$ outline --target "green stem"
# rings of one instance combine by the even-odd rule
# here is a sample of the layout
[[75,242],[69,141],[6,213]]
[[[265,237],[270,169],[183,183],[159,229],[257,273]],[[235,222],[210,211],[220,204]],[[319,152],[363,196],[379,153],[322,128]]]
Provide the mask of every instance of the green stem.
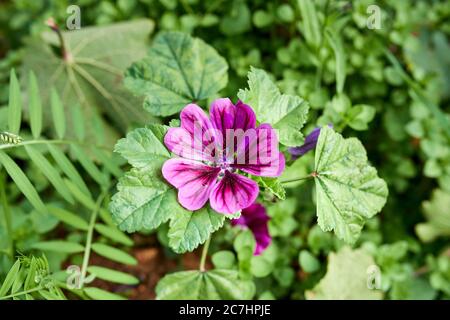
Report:
[[211,239],[211,236],[210,236],[205,243],[203,247],[202,253],[199,270],[202,272],[206,271],[205,268],[205,266],[207,254],[209,247]]
[[14,247],[12,227],[11,220],[12,222],[10,209],[8,204],[5,190],[6,180],[5,176],[2,171],[0,178],[0,199],[2,204],[6,230],[8,243],[8,254],[12,260],[14,254]]
[[72,293],[85,300],[89,299],[87,295],[85,294],[83,290],[79,289],[73,289],[68,287],[66,283],[60,281],[56,281],[57,286],[62,289],[66,290]]
[[85,278],[86,278],[87,269],[89,262],[90,255],[93,235],[94,228],[98,213],[100,210],[101,204],[106,195],[107,191],[106,189],[98,198],[94,209],[92,213],[89,225],[86,242],[83,260],[81,272],[80,283],[80,289],[83,287]]
[[317,49],[316,48],[316,53],[319,58],[319,64],[316,71],[315,80],[315,89],[317,90],[321,88],[321,85],[323,73],[323,69],[324,59],[320,58],[320,51],[324,44],[325,33],[326,25],[327,27],[328,16],[329,0],[327,0],[325,4],[324,9],[325,20],[322,26],[321,31],[321,40],[319,45]]
[[8,295],[9,296],[0,297],[0,300],[4,300],[16,297],[17,296],[23,295],[38,291],[44,288],[40,287],[37,287],[32,289],[31,289]]
[[43,144],[76,144],[80,146],[87,147],[91,147],[103,149],[107,151],[111,151],[110,149],[105,146],[93,145],[86,144],[78,141],[70,140],[48,140],[44,139],[42,140],[29,140],[21,142],[17,144],[4,144],[0,145],[0,150],[4,149],[8,149],[12,148],[19,147],[26,145]]
[[309,175],[304,177],[295,178],[281,181],[282,185],[283,184],[294,182],[305,180],[312,178],[318,175],[316,174],[318,173],[314,172]]

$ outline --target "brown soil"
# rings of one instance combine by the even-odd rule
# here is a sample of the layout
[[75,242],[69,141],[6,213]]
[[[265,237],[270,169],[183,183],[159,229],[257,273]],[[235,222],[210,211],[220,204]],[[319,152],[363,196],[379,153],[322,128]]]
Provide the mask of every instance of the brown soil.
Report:
[[[178,256],[174,259],[171,259],[166,256],[164,250],[153,236],[143,236],[138,234],[132,237],[137,247],[133,248],[129,253],[137,259],[138,263],[136,266],[125,265],[111,261],[92,252],[89,265],[94,265],[101,266],[128,273],[137,277],[140,281],[139,285],[133,286],[116,284],[106,281],[98,279],[94,280],[91,285],[114,293],[126,294],[129,299],[138,300],[155,299],[155,288],[159,280],[165,275],[169,273],[181,270],[194,270],[198,268],[201,254],[201,247],[193,252]],[[211,268],[211,264],[207,262],[207,268]]]

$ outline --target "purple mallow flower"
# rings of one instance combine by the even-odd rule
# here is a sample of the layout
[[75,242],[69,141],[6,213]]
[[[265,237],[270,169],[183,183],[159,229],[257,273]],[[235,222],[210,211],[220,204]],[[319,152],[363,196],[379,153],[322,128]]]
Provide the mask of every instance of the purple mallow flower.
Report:
[[270,219],[266,212],[266,210],[264,206],[258,203],[255,203],[242,210],[241,216],[237,219],[232,220],[231,222],[233,226],[240,226],[244,228],[248,228],[253,234],[256,241],[256,246],[255,250],[254,255],[258,255],[262,253],[270,244],[272,239],[269,233],[268,226],[268,222]]
[[239,101],[235,106],[228,98],[222,98],[214,101],[211,105],[209,118],[201,108],[195,104],[189,104],[180,112],[181,126],[177,128],[170,128],[163,141],[169,150],[180,157],[167,160],[163,165],[162,174],[169,183],[178,189],[178,199],[181,205],[189,210],[197,210],[203,207],[209,199],[212,208],[218,212],[226,214],[231,214],[250,206],[255,200],[259,192],[258,184],[239,172],[247,173],[258,176],[275,177],[280,175],[285,166],[285,160],[283,155],[278,149],[278,141],[274,129],[268,124],[262,124],[256,128],[256,117],[251,107]]
[[[321,127],[317,127],[313,129],[313,130],[305,139],[305,140],[304,144],[298,147],[294,147],[288,148],[288,151],[291,155],[293,160],[295,160],[308,152],[316,147],[319,136],[320,135]],[[331,124],[327,125],[331,128],[333,128]]]

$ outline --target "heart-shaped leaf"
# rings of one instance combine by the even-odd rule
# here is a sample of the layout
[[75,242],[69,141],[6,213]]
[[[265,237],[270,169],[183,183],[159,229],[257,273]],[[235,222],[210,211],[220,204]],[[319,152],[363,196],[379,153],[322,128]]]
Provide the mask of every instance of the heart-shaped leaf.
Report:
[[202,100],[213,96],[227,84],[228,78],[227,72],[228,66],[225,60],[210,46],[201,40],[179,32],[162,32],[156,37],[148,54],[144,59],[132,65],[126,73],[125,84],[133,93],[139,96],[145,96],[144,108],[152,114],[159,116],[168,116],[179,112],[185,105],[194,101]]
[[162,300],[220,300],[224,299],[229,300],[247,300],[253,297],[255,290],[253,282],[241,280],[237,271],[231,270],[216,269],[207,272],[193,271],[186,271],[173,273],[166,276],[159,282],[156,288],[157,299]]
[[254,109],[257,119],[261,123],[270,123],[274,128],[279,130],[278,138],[281,143],[287,146],[297,146],[302,144],[304,139],[303,135],[300,131],[307,119],[309,107],[306,101],[299,97],[285,94],[281,94],[277,86],[272,81],[267,73],[263,70],[252,67],[248,75],[248,82],[249,88],[244,90],[239,90],[238,96],[242,101],[249,105]]
[[315,160],[315,176],[317,200],[318,225],[325,231],[333,230],[338,237],[348,243],[353,243],[357,240],[366,220],[372,217],[381,210],[387,200],[388,190],[385,181],[378,177],[376,169],[370,166],[363,145],[355,138],[345,139],[337,132],[325,125],[321,130],[316,149]]
[[169,237],[169,245],[175,252],[180,253],[193,250],[209,238],[210,234],[222,227],[225,219],[225,215],[216,212],[208,207],[202,209],[194,212],[186,210],[182,212],[178,211],[172,216],[168,235]]
[[[138,20],[133,22],[121,23],[108,26],[87,27],[74,31],[62,32],[66,53],[63,57],[60,52],[61,45],[56,34],[52,32],[43,33],[40,37],[28,39],[26,46],[22,74],[28,74],[29,70],[33,70],[37,77],[38,84],[41,89],[42,105],[49,105],[50,90],[53,86],[61,97],[64,107],[69,108],[80,103],[87,116],[93,107],[98,107],[119,125],[123,130],[133,123],[146,124],[145,113],[141,111],[141,101],[130,94],[123,85],[123,73],[132,62],[140,59],[145,55],[147,40],[154,27],[153,21],[147,20]],[[48,115],[43,119],[49,119]]]
[[383,292],[374,288],[369,288],[370,280],[370,269],[376,265],[373,258],[361,249],[355,250],[354,251],[347,247],[343,247],[338,253],[331,253],[329,257],[327,271],[326,275],[322,279],[311,291],[306,291],[307,300],[380,300],[383,296]]

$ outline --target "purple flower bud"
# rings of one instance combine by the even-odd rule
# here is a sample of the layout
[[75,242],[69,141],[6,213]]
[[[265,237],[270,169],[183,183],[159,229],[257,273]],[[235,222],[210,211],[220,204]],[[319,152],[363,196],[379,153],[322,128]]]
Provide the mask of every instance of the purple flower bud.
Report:
[[[295,160],[308,152],[316,147],[319,136],[320,135],[321,127],[317,127],[313,129],[313,130],[305,139],[305,143],[302,145],[298,147],[292,147],[288,149],[288,151],[291,155],[293,160]],[[333,127],[331,124],[327,125],[331,128]]]

